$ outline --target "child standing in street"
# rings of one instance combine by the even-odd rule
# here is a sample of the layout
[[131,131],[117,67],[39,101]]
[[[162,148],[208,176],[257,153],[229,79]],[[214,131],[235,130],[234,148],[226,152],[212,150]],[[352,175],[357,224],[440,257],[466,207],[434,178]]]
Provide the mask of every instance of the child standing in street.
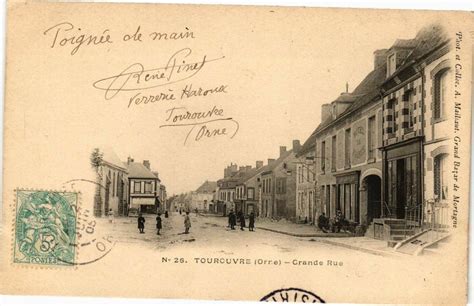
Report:
[[190,226],[191,228],[191,223],[189,215],[189,211],[186,211],[185,219],[184,220],[185,230],[185,234],[188,234],[189,232]]
[[141,235],[142,234],[144,233],[145,224],[144,226],[145,222],[145,218],[141,215],[143,214],[140,213],[137,220],[138,224],[138,228]]

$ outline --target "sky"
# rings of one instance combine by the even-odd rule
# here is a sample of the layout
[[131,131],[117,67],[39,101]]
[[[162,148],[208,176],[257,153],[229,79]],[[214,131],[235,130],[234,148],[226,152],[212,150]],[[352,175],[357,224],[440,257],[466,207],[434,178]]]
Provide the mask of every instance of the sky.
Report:
[[[193,86],[211,87],[226,83],[229,92],[224,95],[215,95],[207,99],[197,99],[178,105],[193,111],[205,111],[215,105],[223,108],[225,114],[238,121],[240,129],[233,139],[218,137],[208,140],[181,145],[186,133],[185,129],[159,130],[148,143],[131,140],[128,146],[114,145],[118,155],[124,160],[130,155],[137,161],[150,160],[153,169],[157,170],[170,195],[197,189],[205,180],[215,181],[222,178],[224,168],[231,163],[255,166],[255,161],[278,157],[280,145],[291,149],[292,140],[297,139],[303,143],[320,122],[320,104],[332,102],[345,89],[347,81],[351,92],[373,68],[373,50],[384,48],[389,48],[397,38],[413,38],[424,23],[412,23],[414,19],[407,16],[397,16],[406,19],[404,28],[384,17],[376,13],[366,14],[356,11],[351,14],[342,14],[335,19],[327,12],[320,15],[303,14],[299,16],[288,11],[277,11],[275,18],[265,17],[264,22],[257,22],[242,26],[238,15],[225,20],[232,37],[219,39],[220,31],[191,27],[195,32],[197,46],[202,46],[198,40],[202,37],[209,42],[210,57],[226,56],[222,60],[208,66],[210,71],[203,71],[194,82]],[[145,107],[137,107],[130,112],[130,120],[136,121],[143,120],[143,124],[136,124],[134,128],[147,129],[153,115],[144,113]],[[147,110],[167,110],[166,106],[161,105]],[[215,20],[216,25],[225,21]],[[183,86],[178,84],[175,91]],[[339,21],[347,18],[347,23]],[[167,117],[162,115],[161,122]]]

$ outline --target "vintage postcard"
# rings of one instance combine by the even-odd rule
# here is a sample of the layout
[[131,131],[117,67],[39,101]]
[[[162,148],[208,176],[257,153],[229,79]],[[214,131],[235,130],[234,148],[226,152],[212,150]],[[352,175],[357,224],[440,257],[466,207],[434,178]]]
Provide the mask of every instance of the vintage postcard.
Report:
[[6,85],[4,116],[4,157],[0,252],[0,294],[337,303],[465,304],[467,300],[468,236],[474,20],[469,12],[182,5],[71,3],[9,1],[7,20]]

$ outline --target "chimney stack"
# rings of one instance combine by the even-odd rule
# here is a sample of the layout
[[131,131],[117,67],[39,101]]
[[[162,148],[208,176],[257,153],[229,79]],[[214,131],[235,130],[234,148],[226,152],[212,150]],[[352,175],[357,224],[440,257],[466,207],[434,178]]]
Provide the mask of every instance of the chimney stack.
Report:
[[375,50],[373,54],[374,54],[374,70],[382,65],[386,65],[387,49],[378,49],[380,50]]
[[293,140],[293,152],[296,154],[300,151],[301,147],[300,140]]
[[286,146],[280,146],[280,156],[279,154],[280,157],[284,155],[286,152]]
[[134,159],[133,158],[129,156],[127,159],[127,165],[130,165],[133,161],[134,163]]
[[274,163],[275,161],[275,159],[267,159],[268,165],[270,165]]
[[256,161],[256,168],[258,169],[262,167],[263,167],[263,161]]
[[143,160],[143,164],[146,168],[150,170],[151,169],[149,160]]

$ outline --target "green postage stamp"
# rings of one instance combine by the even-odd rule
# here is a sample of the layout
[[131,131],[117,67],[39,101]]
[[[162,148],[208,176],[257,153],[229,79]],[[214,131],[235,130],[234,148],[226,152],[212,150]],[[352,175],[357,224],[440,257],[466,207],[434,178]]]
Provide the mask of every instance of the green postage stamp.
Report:
[[16,189],[15,226],[15,230],[13,259],[14,263],[21,263],[42,265],[65,266],[70,266],[74,264],[76,254],[75,250],[76,244],[76,226],[78,194],[75,192],[59,192],[36,190],[26,190]]

